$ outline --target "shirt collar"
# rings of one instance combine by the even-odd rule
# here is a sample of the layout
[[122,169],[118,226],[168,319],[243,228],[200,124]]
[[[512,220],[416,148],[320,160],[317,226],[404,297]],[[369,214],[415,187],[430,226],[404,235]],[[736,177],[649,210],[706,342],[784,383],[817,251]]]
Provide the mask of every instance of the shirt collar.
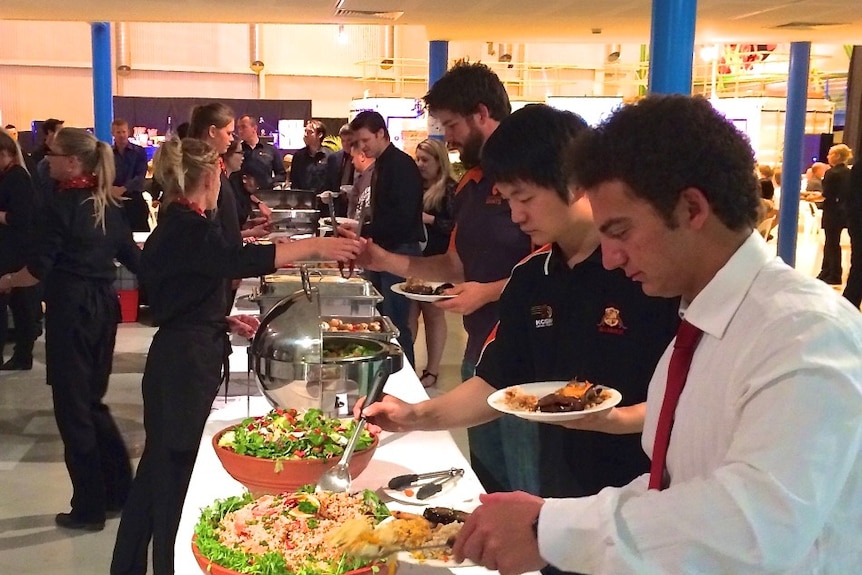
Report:
[[[557,243],[552,243],[545,259],[544,271],[546,275],[562,270],[567,271],[571,269],[568,264],[568,260]],[[597,246],[595,250],[585,259],[577,265],[588,263],[602,265],[602,261],[601,246]],[[539,250],[548,249],[547,245]]]
[[769,252],[767,245],[759,233],[754,231],[737,250],[697,296],[690,302],[682,301],[680,305],[680,316],[706,333],[720,340],[760,271],[773,257]]

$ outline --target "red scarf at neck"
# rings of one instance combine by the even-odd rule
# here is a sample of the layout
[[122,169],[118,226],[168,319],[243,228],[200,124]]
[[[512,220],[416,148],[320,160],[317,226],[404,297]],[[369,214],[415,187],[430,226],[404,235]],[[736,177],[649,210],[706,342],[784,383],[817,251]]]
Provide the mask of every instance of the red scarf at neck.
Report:
[[98,184],[98,178],[94,175],[82,175],[62,182],[59,184],[59,190],[78,189],[88,189],[95,188]]
[[227,170],[226,165],[223,158],[220,155],[218,159],[218,164],[221,174],[227,177]]
[[184,197],[180,197],[175,200],[177,204],[182,205],[187,207],[191,210],[200,215],[205,217],[204,209],[199,205],[195,202],[190,201]]

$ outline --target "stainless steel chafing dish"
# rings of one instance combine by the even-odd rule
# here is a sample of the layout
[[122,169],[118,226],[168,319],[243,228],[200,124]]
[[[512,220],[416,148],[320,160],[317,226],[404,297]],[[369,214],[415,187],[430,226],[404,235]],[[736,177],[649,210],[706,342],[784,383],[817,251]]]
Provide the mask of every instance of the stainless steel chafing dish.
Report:
[[[376,306],[383,298],[370,282],[359,277],[342,278],[337,268],[333,270],[311,270],[308,275],[311,286],[318,289],[321,309],[321,313],[326,316],[358,316],[365,317],[377,315]],[[259,288],[253,293],[249,299],[258,303],[262,314],[266,313],[280,300],[304,288],[300,269],[288,269],[262,277]]]
[[314,209],[316,205],[316,192],[312,190],[286,189],[260,189],[255,192],[256,196],[271,208],[292,209]]
[[319,211],[314,209],[293,209],[273,208],[271,216],[271,229],[274,233],[291,235],[300,234],[309,234],[316,235],[318,229]]
[[[307,282],[304,289],[280,300],[262,317],[260,326],[249,348],[250,361],[262,393],[273,406],[299,409],[318,408],[331,416],[348,416],[358,396],[365,394],[377,370],[385,363],[392,374],[403,366],[403,354],[401,348],[396,344],[359,333],[324,333],[321,327],[321,301],[319,287]],[[358,356],[349,358],[337,354],[351,348]]]

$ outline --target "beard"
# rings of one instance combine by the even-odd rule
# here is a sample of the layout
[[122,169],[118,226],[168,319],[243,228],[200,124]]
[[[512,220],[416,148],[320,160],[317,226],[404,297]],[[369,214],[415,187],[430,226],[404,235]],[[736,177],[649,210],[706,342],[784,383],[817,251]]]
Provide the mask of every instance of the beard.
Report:
[[481,157],[481,150],[484,143],[483,137],[479,130],[471,127],[470,134],[463,144],[460,154],[461,161],[468,170],[479,165]]

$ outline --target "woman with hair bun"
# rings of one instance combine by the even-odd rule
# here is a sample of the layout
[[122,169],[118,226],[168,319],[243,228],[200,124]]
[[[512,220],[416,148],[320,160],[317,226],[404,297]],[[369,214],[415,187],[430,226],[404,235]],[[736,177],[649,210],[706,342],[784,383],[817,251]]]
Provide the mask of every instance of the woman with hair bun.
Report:
[[130,490],[132,478],[128,452],[108,408],[102,401],[107,389],[120,313],[118,298],[113,283],[116,275],[115,258],[133,272],[137,272],[140,254],[118,203],[111,193],[115,167],[112,148],[83,129],[64,128],[58,131],[46,154],[51,177],[59,182],[58,191],[44,207],[43,222],[34,252],[23,269],[0,278],[0,291],[44,282],[44,299],[46,303],[46,352],[47,382],[52,388],[55,418],[64,444],[66,464],[73,487],[70,512],[56,514],[55,521],[60,527],[98,531],[104,528],[107,513],[120,511]]
[[252,316],[225,317],[225,279],[256,276],[269,273],[291,261],[305,259],[352,260],[359,251],[360,242],[344,238],[315,238],[273,245],[238,245],[224,235],[223,226],[210,215],[217,204],[221,187],[218,150],[198,139],[166,142],[154,158],[156,176],[166,187],[161,220],[144,247],[139,277],[149,296],[151,317],[159,329],[152,340],[143,377],[145,446],[132,489],[121,519],[110,574],[147,574],[148,546],[152,539],[153,572],[157,575],[174,573],[174,545],[182,507],[206,420],[221,382],[225,352],[229,349],[228,330],[251,338],[259,322]]

